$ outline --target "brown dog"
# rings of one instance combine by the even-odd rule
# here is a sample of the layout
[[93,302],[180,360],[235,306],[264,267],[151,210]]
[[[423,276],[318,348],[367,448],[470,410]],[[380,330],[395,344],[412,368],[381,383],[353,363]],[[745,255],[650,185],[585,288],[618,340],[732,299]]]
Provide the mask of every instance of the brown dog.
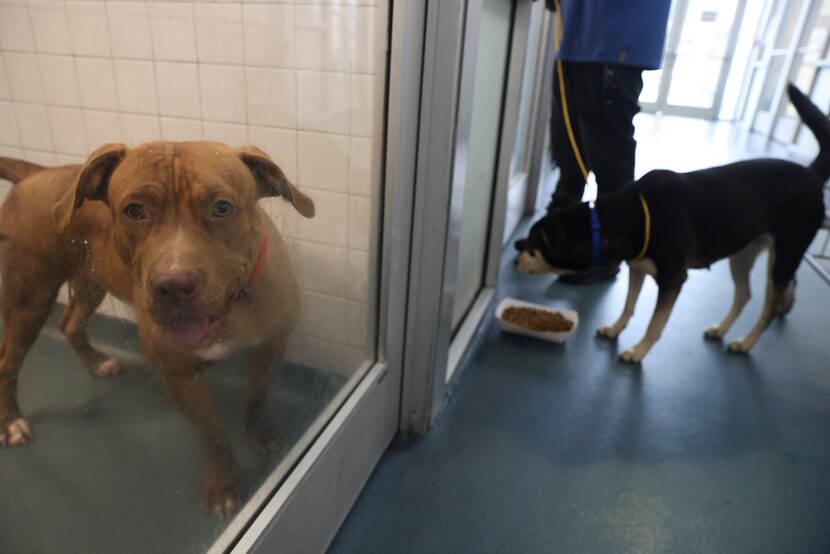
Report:
[[24,359],[49,315],[62,284],[69,282],[70,298],[59,325],[86,366],[99,378],[121,373],[122,363],[95,350],[86,338],[85,323],[108,292],[135,307],[139,337],[151,363],[159,368],[164,386],[176,406],[194,425],[208,456],[207,508],[218,516],[228,515],[238,507],[239,497],[233,457],[219,422],[203,372],[209,361],[246,346],[251,350],[245,419],[246,431],[256,447],[264,452],[277,446],[277,433],[263,414],[268,369],[284,355],[287,338],[299,316],[298,288],[285,245],[270,218],[258,204],[260,197],[281,196],[306,218],[314,215],[314,202],[290,183],[264,152],[252,147],[235,149],[219,143],[201,142],[180,143],[158,142],[131,149],[115,144],[101,147],[90,156],[85,165],[48,169],[22,161],[0,158],[0,176],[16,182],[0,210],[0,267],[4,336],[0,352],[0,445],[23,445],[33,437],[17,403],[16,379]]

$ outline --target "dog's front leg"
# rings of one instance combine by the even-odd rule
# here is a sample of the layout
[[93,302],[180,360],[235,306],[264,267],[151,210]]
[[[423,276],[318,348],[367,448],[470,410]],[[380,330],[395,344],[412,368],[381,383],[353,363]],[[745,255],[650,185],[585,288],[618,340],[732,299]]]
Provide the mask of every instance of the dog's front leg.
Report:
[[615,339],[619,334],[627,325],[634,312],[637,300],[641,291],[645,276],[645,272],[638,268],[629,266],[629,285],[628,292],[624,308],[622,313],[615,323],[611,325],[601,327],[597,329],[597,335],[612,339]]
[[286,351],[287,337],[282,336],[254,348],[250,354],[248,382],[246,394],[245,413],[245,427],[249,439],[256,449],[263,453],[277,450],[281,444],[279,433],[267,414],[265,407],[274,365],[282,359]]
[[634,363],[639,363],[661,336],[682,286],[685,279],[685,274],[683,279],[668,281],[672,284],[658,282],[658,294],[656,306],[644,337],[637,345],[620,353],[620,359],[625,362]]
[[162,369],[162,380],[166,390],[178,409],[196,429],[208,459],[208,471],[205,495],[206,508],[216,516],[225,517],[236,511],[239,505],[239,487],[235,469],[235,464],[228,440],[221,428],[213,399],[207,382],[201,370],[189,370],[166,368]]

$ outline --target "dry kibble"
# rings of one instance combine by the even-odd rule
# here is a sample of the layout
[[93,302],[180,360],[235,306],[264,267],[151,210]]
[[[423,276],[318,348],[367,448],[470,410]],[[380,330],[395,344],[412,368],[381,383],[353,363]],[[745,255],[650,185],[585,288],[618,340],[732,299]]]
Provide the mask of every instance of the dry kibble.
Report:
[[502,317],[505,321],[531,331],[550,332],[564,332],[569,331],[573,328],[573,323],[558,312],[526,307],[510,307],[503,312]]

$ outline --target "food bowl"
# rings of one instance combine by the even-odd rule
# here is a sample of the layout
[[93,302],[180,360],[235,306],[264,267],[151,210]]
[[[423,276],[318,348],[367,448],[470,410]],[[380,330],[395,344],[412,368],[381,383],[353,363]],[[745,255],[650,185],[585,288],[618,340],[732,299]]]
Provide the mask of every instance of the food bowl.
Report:
[[[503,331],[541,340],[557,343],[562,343],[575,331],[578,326],[579,319],[577,311],[566,309],[556,309],[541,305],[510,298],[506,298],[499,303],[496,312],[496,316],[499,321]],[[504,320],[503,315],[506,310],[512,307],[518,307],[531,308],[560,314],[566,319],[573,323],[571,330],[558,332],[550,331],[534,331]]]

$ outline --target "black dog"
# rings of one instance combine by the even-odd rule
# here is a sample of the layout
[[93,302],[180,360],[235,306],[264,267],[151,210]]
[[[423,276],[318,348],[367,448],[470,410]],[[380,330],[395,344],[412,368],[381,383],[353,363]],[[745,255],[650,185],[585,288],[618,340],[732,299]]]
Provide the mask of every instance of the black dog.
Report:
[[628,261],[630,269],[628,294],[623,313],[615,323],[597,330],[599,335],[615,339],[631,318],[646,272],[658,282],[657,305],[643,340],[619,355],[624,362],[640,362],[661,335],[689,269],[706,267],[728,256],[735,289],[733,305],[722,322],[707,329],[704,336],[718,340],[723,337],[750,298],[749,274],[756,257],[767,247],[769,252],[766,294],[761,318],[747,335],[728,344],[729,351],[748,353],[774,316],[788,313],[794,301],[795,271],[824,219],[823,186],[830,175],[830,122],[812,102],[793,85],[788,86],[788,94],[800,117],[818,139],[821,151],[809,167],[778,159],[757,159],[686,173],[657,170],[596,202],[595,208],[585,203],[550,213],[534,224],[527,239],[516,243],[521,252],[516,264],[526,273],[560,273]]

